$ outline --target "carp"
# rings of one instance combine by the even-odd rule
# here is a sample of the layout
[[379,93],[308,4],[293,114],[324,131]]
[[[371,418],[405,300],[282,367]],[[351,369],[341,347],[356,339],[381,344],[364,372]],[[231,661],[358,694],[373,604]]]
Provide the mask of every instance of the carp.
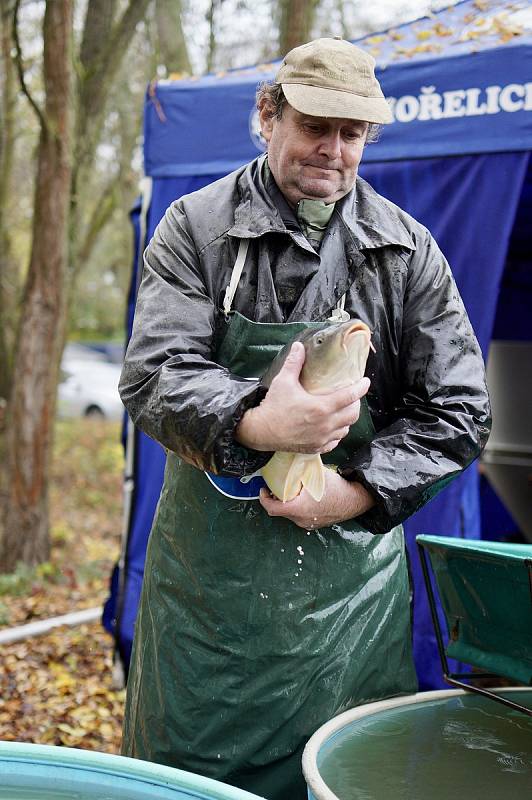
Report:
[[[329,393],[357,382],[363,377],[369,351],[372,347],[370,329],[364,322],[356,319],[338,323],[325,323],[322,328],[309,329],[298,335],[280,351],[260,381],[265,387],[269,386],[282,367],[293,343],[298,340],[305,346],[305,360],[300,376],[300,383],[307,392],[317,395]],[[260,471],[270,491],[283,502],[293,499],[305,488],[316,501],[321,501],[325,487],[325,468],[319,454],[306,454],[277,451]]]

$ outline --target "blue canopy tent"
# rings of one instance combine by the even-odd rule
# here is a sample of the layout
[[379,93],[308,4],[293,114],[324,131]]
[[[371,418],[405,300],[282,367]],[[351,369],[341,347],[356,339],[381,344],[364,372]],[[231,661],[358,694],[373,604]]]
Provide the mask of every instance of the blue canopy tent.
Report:
[[[414,215],[432,231],[449,261],[485,356],[492,338],[532,339],[530,324],[532,173],[530,155],[532,144],[532,10],[529,3],[465,1],[438,14],[356,42],[376,57],[378,77],[394,113],[394,123],[383,128],[379,141],[367,147],[360,172],[378,191]],[[159,82],[150,86],[146,98],[144,132],[146,187],[142,203],[131,212],[136,232],[136,253],[128,309],[128,330],[132,323],[136,292],[140,278],[142,251],[169,204],[180,196],[200,188],[256,157],[263,149],[253,100],[258,82],[274,77],[277,62],[195,79]],[[414,650],[421,689],[443,686],[440,666],[414,542],[417,533],[496,539],[493,520],[505,520],[508,514],[485,488],[481,494],[476,463],[405,524],[414,585]],[[145,548],[162,481],[164,458],[162,448],[130,425],[127,430],[126,525],[121,561],[114,573],[111,593],[103,622],[116,638],[118,652],[127,671],[143,572]],[[481,497],[492,509],[481,515]]]

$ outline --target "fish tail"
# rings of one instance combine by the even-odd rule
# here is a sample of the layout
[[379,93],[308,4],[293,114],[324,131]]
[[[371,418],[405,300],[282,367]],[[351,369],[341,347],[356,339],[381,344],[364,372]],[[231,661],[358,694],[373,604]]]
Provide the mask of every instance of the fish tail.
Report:
[[300,475],[300,480],[302,485],[313,498],[317,502],[321,501],[325,490],[325,475],[323,463],[319,454],[311,456],[303,456],[304,461]]
[[261,470],[261,473],[270,490],[276,497],[284,502],[288,499],[292,499],[298,494],[301,489],[301,483],[291,497],[286,497],[286,480],[296,454],[292,453],[277,451]]
[[319,454],[299,454],[277,451],[261,470],[263,477],[272,493],[283,502],[287,502],[295,498],[304,487],[316,501],[320,501],[323,496],[325,488],[325,477],[323,464]]

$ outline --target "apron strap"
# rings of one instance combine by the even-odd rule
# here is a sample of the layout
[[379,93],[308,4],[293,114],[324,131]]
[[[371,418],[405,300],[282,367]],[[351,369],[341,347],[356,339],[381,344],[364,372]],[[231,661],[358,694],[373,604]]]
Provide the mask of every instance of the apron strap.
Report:
[[[232,305],[245,263],[250,240],[243,237],[240,241],[236,260],[232,269],[230,283],[226,288],[223,303],[223,310],[226,316],[231,312]],[[343,294],[338,301],[334,310],[329,318],[330,321],[337,322],[346,321],[350,319],[349,313],[345,311],[346,294]]]
[[350,320],[350,314],[345,310],[346,292],[340,298],[337,303],[328,320],[334,322],[344,322]]
[[223,310],[226,315],[230,313],[234,297],[238,286],[245,262],[249,245],[249,239],[242,238],[240,241],[237,257],[233,267],[229,285],[226,287],[223,304]]

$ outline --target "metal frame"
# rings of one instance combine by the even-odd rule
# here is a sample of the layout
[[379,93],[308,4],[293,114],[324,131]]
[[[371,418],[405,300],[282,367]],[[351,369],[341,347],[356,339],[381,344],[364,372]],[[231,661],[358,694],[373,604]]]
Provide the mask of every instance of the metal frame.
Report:
[[[500,677],[489,673],[451,673],[444,644],[440,622],[437,611],[436,599],[429,571],[427,555],[422,542],[417,543],[429,603],[432,620],[437,642],[444,680],[450,684],[465,690],[483,695],[523,713],[528,716],[532,717],[532,709],[512,701],[490,689],[483,688],[474,684],[476,680],[493,677]],[[532,560],[525,560],[528,571],[532,601]],[[472,683],[463,682],[464,677]]]

